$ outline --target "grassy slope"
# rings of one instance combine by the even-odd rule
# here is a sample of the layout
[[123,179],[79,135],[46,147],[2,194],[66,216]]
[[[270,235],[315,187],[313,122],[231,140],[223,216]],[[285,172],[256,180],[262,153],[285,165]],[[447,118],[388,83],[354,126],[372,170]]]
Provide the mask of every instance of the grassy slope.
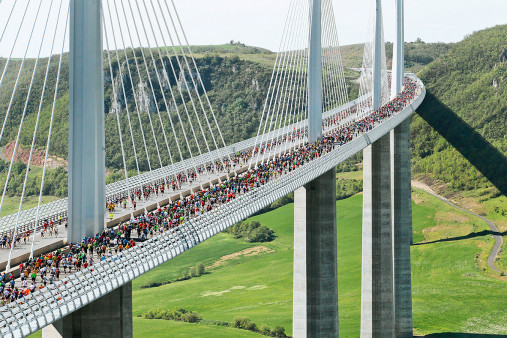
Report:
[[[477,199],[477,191],[465,191],[453,195],[451,200],[456,204],[464,208],[472,211],[494,222],[501,233],[507,233],[507,196],[502,195],[492,198],[488,198],[484,200]],[[504,235],[502,250],[499,254],[495,265],[502,271],[507,271],[507,235]],[[363,176],[363,170],[358,171],[344,172],[337,173],[337,178],[348,179],[362,180]],[[414,180],[418,180],[423,177],[422,182],[425,178],[420,175],[415,175]],[[496,276],[498,273],[487,270],[492,276]]]
[[[0,214],[0,217],[12,214],[18,212],[19,206],[20,196],[10,196],[6,194],[2,207]],[[24,210],[32,208],[38,206],[38,193],[35,195],[25,196],[22,209]],[[32,166],[30,171],[29,180],[34,180],[38,177],[37,183],[34,182],[37,189],[37,193],[40,186],[40,177],[42,177],[42,167]],[[13,172],[11,175],[10,186],[14,184],[19,184],[22,186],[24,181],[25,171],[21,175],[17,175]],[[42,203],[43,204],[49,203],[59,198],[58,197],[52,196],[43,196]],[[3,189],[7,174],[2,172],[0,175],[0,187],[2,191]],[[20,181],[13,182],[13,176],[17,176]]]
[[[19,204],[20,198],[18,197],[5,197],[4,203],[0,215],[0,217],[9,215],[17,212],[19,208]],[[23,210],[29,209],[38,206],[38,196],[29,196],[24,199],[23,206]],[[50,196],[43,196],[42,205],[53,201],[59,199],[58,197]]]
[[[432,61],[438,59],[438,57],[449,50],[452,44],[436,43],[423,43],[409,42],[405,44],[405,50],[406,70],[409,72],[417,72],[419,71]],[[364,48],[364,44],[354,44],[350,45],[341,46],[342,59],[345,67],[358,68],[362,67]],[[386,43],[386,53],[389,69],[393,53],[392,50],[393,47],[392,43]]]
[[169,337],[211,337],[215,338],[238,337],[261,337],[261,335],[249,331],[239,330],[234,328],[204,325],[198,325],[180,322],[176,322],[160,320],[150,320],[139,318],[134,318],[133,321],[135,329],[134,333],[134,337],[147,337],[154,338],[158,337],[162,338]]
[[[233,253],[251,245],[231,242],[226,235],[221,234],[195,249],[153,271],[134,283],[134,317],[149,309],[182,307],[197,312],[205,319],[230,321],[237,316],[247,316],[259,325],[281,325],[291,332],[292,282],[292,241],[293,205],[289,204],[272,212],[254,217],[265,225],[274,229],[279,237],[272,243],[262,244],[275,252],[231,261],[202,277],[149,289],[138,289],[147,280],[157,280],[161,276],[177,275],[178,271],[201,262],[217,260],[224,254]],[[488,276],[482,270],[488,252],[493,242],[488,235],[466,239],[412,246],[414,317],[415,333],[423,334],[445,332],[507,333],[505,306],[501,296],[505,296],[506,282]],[[338,202],[338,230],[340,331],[346,337],[358,335],[360,309],[361,221],[361,195]],[[414,199],[414,242],[433,241],[461,236],[488,229],[486,224],[463,213],[456,211],[423,192],[415,191]],[[163,329],[180,331],[183,324],[150,320],[149,330],[144,321],[136,317],[134,329],[137,335],[159,332]],[[217,328],[198,326],[199,331],[188,331],[188,336],[206,336],[218,334]],[[220,251],[211,249],[220,246]]]
[[[505,42],[507,38],[507,24],[490,28],[474,33],[452,47],[450,51],[425,68],[418,74],[428,89],[466,123],[495,147],[503,156],[507,156],[507,140],[504,136],[507,132],[507,86],[504,80],[507,75],[507,62],[501,62],[500,56],[506,47]],[[476,190],[475,199],[487,199],[488,195],[495,196],[499,193],[491,190],[491,184],[460,154],[419,116],[415,115],[412,121],[412,138],[413,168],[415,173],[423,174],[436,181],[431,187],[441,185],[442,189],[436,190],[448,197],[457,191]],[[496,159],[483,159],[492,161]],[[498,85],[495,89],[494,82]]]

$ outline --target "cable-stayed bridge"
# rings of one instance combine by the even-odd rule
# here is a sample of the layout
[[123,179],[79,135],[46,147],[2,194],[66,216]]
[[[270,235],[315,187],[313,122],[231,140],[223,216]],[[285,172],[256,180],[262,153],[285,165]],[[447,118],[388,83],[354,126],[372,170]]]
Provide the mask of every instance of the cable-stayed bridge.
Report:
[[[13,135],[14,145],[3,188],[0,210],[9,191],[17,153],[24,145],[29,150],[18,213],[0,218],[0,231],[8,242],[0,256],[7,271],[16,275],[36,271],[35,285],[17,278],[12,289],[4,287],[5,306],[0,309],[0,332],[2,336],[26,336],[44,327],[43,336],[132,336],[131,280],[141,275],[251,215],[295,190],[294,336],[338,336],[335,180],[334,167],[364,149],[363,267],[361,336],[412,336],[410,269],[411,227],[409,117],[425,98],[425,87],[415,75],[403,73],[403,1],[397,0],[397,33],[392,74],[387,71],[380,0],[372,1],[372,17],[361,70],[359,99],[349,100],[331,0],[292,0],[256,136],[238,143],[226,145],[219,121],[172,0],[104,0],[2,1],[0,5],[8,16],[0,40],[2,54],[0,91],[9,104],[0,107],[3,121],[0,139]],[[61,131],[53,128],[69,114],[69,197],[42,205],[53,133]],[[63,244],[63,238],[47,239],[49,231],[68,218],[66,242],[72,244],[69,273],[42,285],[42,269],[59,270],[67,258],[67,250],[42,263],[37,258]],[[107,146],[116,149],[124,180],[105,185]],[[45,152],[41,177],[37,181],[29,174],[34,152]],[[23,211],[25,194],[38,185],[39,206]],[[104,252],[88,252],[85,247],[98,243]],[[61,85],[68,82],[69,92]]]

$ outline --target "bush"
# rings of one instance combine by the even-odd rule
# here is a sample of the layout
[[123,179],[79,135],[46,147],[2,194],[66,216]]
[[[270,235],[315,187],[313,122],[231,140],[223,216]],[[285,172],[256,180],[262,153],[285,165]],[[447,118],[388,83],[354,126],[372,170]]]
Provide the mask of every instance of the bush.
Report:
[[272,332],[270,328],[267,326],[262,326],[260,329],[260,333],[263,335],[267,336],[271,336]]
[[345,199],[355,195],[363,190],[363,184],[362,180],[337,179],[336,184],[336,199],[339,200]]
[[244,323],[249,320],[248,319],[244,317],[235,317],[233,321],[235,329],[236,328],[242,328],[243,323]]
[[224,326],[231,326],[240,329],[255,332],[265,336],[277,337],[282,338],[286,338],[285,330],[282,326],[277,326],[273,329],[265,325],[263,325],[259,330],[255,323],[246,317],[235,317],[232,323],[214,320],[203,320],[197,313],[180,308],[181,309],[167,310],[151,310],[140,316],[146,319],[158,319],[178,321],[190,323],[197,323],[205,325]]
[[182,321],[189,323],[195,323],[199,322],[201,318],[200,318],[198,314],[194,312],[188,312],[184,314],[183,314],[181,318],[182,318]]
[[151,310],[143,314],[144,319],[158,319],[178,321],[186,322],[191,323],[196,323],[201,321],[201,317],[197,313],[193,312],[180,308],[181,309],[169,310]]
[[197,269],[195,267],[191,267],[189,272],[191,277],[198,277]]
[[204,274],[205,270],[205,268],[203,264],[200,263],[194,267],[191,267],[189,271],[190,277],[198,277]]
[[272,331],[272,335],[275,337],[278,337],[283,338],[287,337],[285,333],[285,329],[284,328],[280,326],[276,326]]
[[199,263],[196,267],[197,272],[198,276],[200,276],[204,274],[205,272],[205,268],[203,264],[201,263]]
[[266,227],[261,225],[258,221],[253,221],[249,222],[243,222],[236,224],[226,231],[233,234],[235,238],[244,238],[248,242],[252,243],[257,242],[268,242],[274,240],[274,231]]
[[249,319],[245,317],[236,317],[234,320],[234,327],[245,330],[253,331],[256,332],[257,330],[256,324]]

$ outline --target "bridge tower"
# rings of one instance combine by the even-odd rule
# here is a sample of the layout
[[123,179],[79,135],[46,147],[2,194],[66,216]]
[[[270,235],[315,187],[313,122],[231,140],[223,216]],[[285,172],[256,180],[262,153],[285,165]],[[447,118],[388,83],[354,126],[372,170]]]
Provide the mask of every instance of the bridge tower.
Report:
[[[363,208],[362,233],[362,269],[361,292],[361,337],[394,337],[394,303],[393,280],[393,238],[391,188],[391,139],[389,134],[384,136],[363,150]],[[381,0],[375,0],[374,33],[374,41],[372,50],[373,68],[373,78],[372,101],[374,110],[380,109],[382,101],[382,45],[383,41],[382,32],[382,7]]]
[[[68,242],[79,243],[82,238],[94,235],[104,229],[105,199],[105,137],[104,114],[104,83],[103,74],[102,15],[101,0],[70,0],[70,68],[69,127],[69,223]],[[114,291],[85,306],[51,325],[43,329],[43,337],[132,337],[132,296],[131,283],[127,283]]]
[[[334,169],[295,191],[294,230],[294,274],[293,297],[293,337],[338,337],[338,301],[337,256],[336,208],[336,175]],[[322,5],[321,0],[312,0],[311,7],[309,75],[309,141],[314,142],[322,137]]]
[[[413,337],[412,313],[411,272],[410,247],[412,243],[412,218],[411,185],[410,121],[410,119],[406,119],[397,127],[391,131],[391,161],[392,173],[391,178],[392,186],[393,244],[394,274],[394,305],[395,337]],[[401,92],[404,80],[404,0],[396,0],[396,39],[394,43],[394,49],[392,83],[392,99]]]
[[78,0],[72,0],[70,4],[70,53],[69,138],[69,222],[68,242],[79,243],[83,238],[94,235],[104,229],[105,199],[105,137],[104,114],[104,91],[101,1],[97,0],[86,1]]

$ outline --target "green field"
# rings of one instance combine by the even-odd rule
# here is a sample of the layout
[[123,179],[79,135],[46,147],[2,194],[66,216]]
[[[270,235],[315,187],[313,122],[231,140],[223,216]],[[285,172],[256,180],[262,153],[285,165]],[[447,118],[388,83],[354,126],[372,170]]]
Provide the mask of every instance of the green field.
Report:
[[[221,234],[135,281],[133,299],[135,317],[151,309],[184,308],[198,313],[205,319],[231,322],[235,316],[243,316],[252,319],[258,326],[267,325],[271,327],[281,325],[291,334],[293,236],[292,232],[293,208],[292,204],[253,218],[276,231],[278,238],[271,243],[250,244],[237,240],[226,234]],[[487,225],[481,221],[445,205],[422,191],[414,191],[414,240],[418,245],[412,247],[414,326],[416,334],[427,334],[444,332],[457,332],[507,334],[507,318],[505,300],[507,282],[489,276],[485,260],[494,241],[488,236],[473,235],[487,229]],[[359,336],[360,296],[361,233],[361,194],[337,203],[338,213],[338,243],[340,334],[346,337]],[[136,318],[134,322],[135,336],[162,336],[174,331],[174,335],[193,336],[237,336],[247,332],[228,328]],[[209,274],[194,279],[141,290],[141,286],[153,281],[162,282],[178,277],[182,271],[200,262],[210,265],[225,255],[233,254],[245,249],[260,246],[270,249],[257,255],[244,256],[225,261],[221,266],[209,270]]]

